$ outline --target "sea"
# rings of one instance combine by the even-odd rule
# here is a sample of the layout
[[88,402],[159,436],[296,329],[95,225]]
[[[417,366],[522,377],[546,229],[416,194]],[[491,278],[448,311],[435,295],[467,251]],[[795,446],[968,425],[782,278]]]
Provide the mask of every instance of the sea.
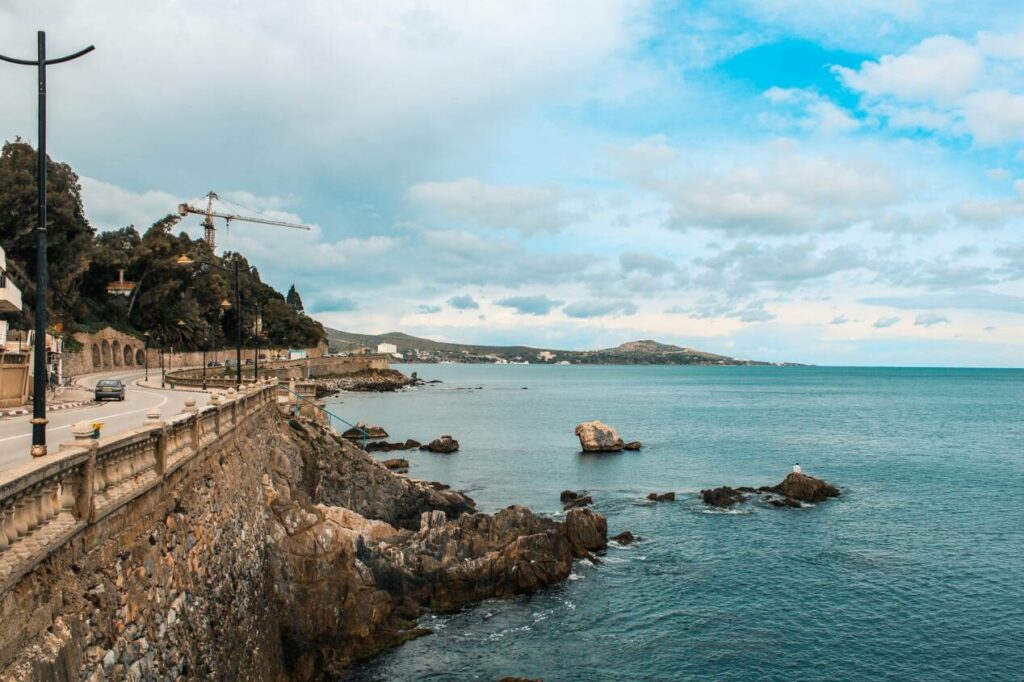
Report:
[[[343,419],[383,425],[393,441],[453,435],[462,447],[451,456],[417,451],[387,454],[409,458],[413,477],[446,482],[476,499],[480,511],[493,512],[513,503],[561,519],[560,491],[585,490],[608,521],[610,537],[627,529],[642,539],[626,547],[613,544],[597,562],[579,561],[565,584],[511,600],[490,600],[449,615],[427,614],[420,622],[434,632],[357,666],[346,680],[497,680],[507,675],[546,680],[1024,680],[1024,370],[779,367],[397,365],[400,370],[443,382],[388,394],[346,394],[328,399],[329,408]],[[698,491],[707,487],[772,485],[781,481],[794,465],[841,488],[840,498],[798,509],[776,509],[752,502],[722,511],[702,505]],[[644,446],[638,453],[582,454],[574,430],[577,422],[600,419]],[[647,502],[647,493],[676,491],[676,502]]]

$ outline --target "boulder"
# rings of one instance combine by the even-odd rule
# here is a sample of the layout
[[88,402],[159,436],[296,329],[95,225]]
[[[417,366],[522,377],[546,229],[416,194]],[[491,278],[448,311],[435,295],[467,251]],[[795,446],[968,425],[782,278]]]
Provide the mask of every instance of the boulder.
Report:
[[580,497],[580,493],[570,490],[564,490],[560,495],[560,500],[563,505],[571,502]]
[[381,462],[385,467],[392,470],[401,469],[409,469],[409,464],[408,460],[401,458],[393,458],[384,460]]
[[567,502],[563,503],[564,509],[579,508],[588,506],[594,503],[590,495],[584,495],[582,496],[578,496]]
[[579,438],[582,450],[586,452],[620,452],[624,446],[624,442],[615,429],[597,420],[578,424],[575,429],[575,433]]
[[459,442],[450,435],[443,435],[439,438],[435,439],[425,446],[420,446],[420,450],[424,450],[432,452],[446,454],[454,452],[459,449]]
[[777,486],[772,490],[789,498],[810,503],[822,502],[831,497],[839,496],[839,490],[834,486],[824,481],[802,473],[792,472]]
[[623,447],[624,450],[631,450],[633,451],[642,449],[642,443],[638,441],[631,441],[633,442],[626,443]]
[[367,424],[363,422],[357,422],[356,426],[347,430],[342,433],[342,437],[351,440],[360,440],[364,437],[368,439],[380,439],[387,438],[389,435],[384,428],[380,426]]
[[631,544],[635,540],[635,536],[631,532],[627,530],[617,535],[612,539],[620,545],[624,545]]
[[647,496],[647,500],[659,502],[666,501],[675,501],[675,492],[668,492],[660,494],[653,492]]
[[739,489],[734,489],[728,486],[722,486],[717,488],[702,490],[701,495],[704,502],[711,506],[722,508],[729,507],[739,502],[744,502],[747,498]]

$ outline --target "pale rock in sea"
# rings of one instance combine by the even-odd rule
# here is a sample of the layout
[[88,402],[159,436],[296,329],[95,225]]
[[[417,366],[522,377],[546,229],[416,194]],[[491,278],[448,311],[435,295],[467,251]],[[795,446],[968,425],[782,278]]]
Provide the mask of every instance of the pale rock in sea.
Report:
[[625,443],[616,430],[600,421],[595,420],[578,424],[575,429],[575,433],[579,438],[583,452],[620,452],[624,447]]

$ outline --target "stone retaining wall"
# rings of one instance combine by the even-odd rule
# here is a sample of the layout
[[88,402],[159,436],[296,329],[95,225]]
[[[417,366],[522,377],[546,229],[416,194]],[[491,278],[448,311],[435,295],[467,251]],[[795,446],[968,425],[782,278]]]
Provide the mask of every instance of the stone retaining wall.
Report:
[[74,680],[83,679],[262,679],[283,677],[281,645],[275,633],[260,541],[266,532],[261,483],[268,462],[259,455],[276,424],[276,391],[273,385],[260,385],[189,410],[164,422],[155,414],[146,426],[108,439],[90,440],[86,434],[51,455],[0,475],[0,679]]
[[[147,359],[151,370],[159,367],[161,362],[161,349],[150,346],[147,351],[145,340],[108,327],[95,333],[75,333],[74,337],[83,347],[82,351],[65,353],[63,359],[63,371],[65,376],[73,377],[95,372],[109,371],[124,368],[141,368],[145,366]],[[201,351],[172,352],[166,347],[162,357],[166,367],[202,366],[204,355]],[[234,361],[236,356],[235,348],[224,348],[209,351],[205,354],[206,361]],[[322,358],[326,353],[327,347],[324,342],[315,347],[304,349],[307,358]],[[272,357],[287,353],[288,349],[273,347],[261,348],[258,354]],[[242,362],[255,359],[256,351],[252,348],[242,348]]]

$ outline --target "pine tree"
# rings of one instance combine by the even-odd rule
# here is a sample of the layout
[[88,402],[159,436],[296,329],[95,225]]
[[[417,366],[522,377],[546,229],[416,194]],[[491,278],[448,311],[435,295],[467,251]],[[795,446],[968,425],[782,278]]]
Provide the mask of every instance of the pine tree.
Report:
[[295,311],[300,313],[304,312],[303,304],[300,296],[293,283],[286,294],[286,301]]

